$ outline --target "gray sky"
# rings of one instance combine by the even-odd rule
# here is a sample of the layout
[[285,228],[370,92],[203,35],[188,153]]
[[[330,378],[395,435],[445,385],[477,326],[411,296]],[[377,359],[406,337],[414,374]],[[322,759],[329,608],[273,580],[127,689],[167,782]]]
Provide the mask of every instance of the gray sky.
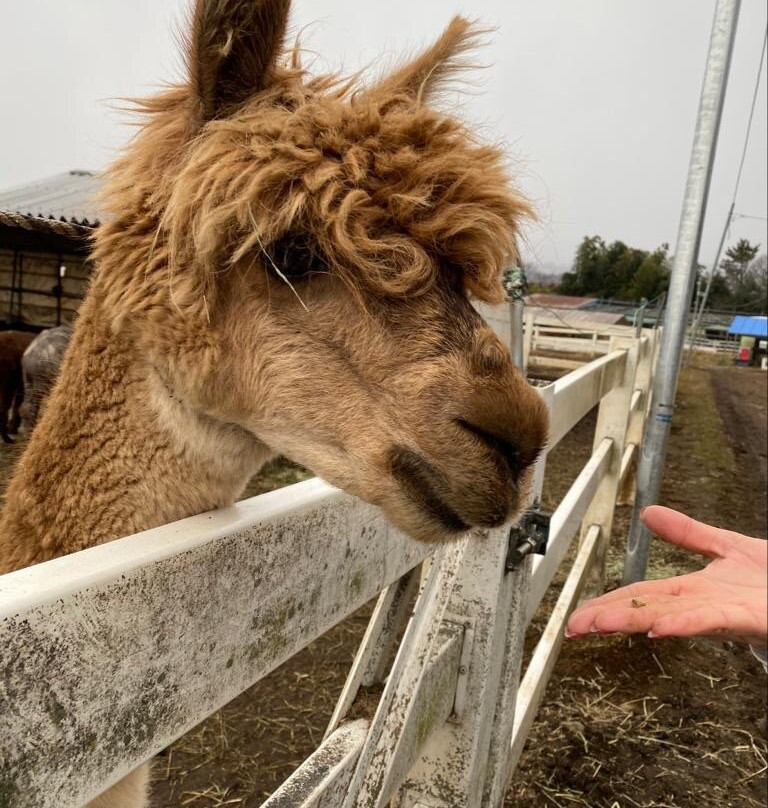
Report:
[[[304,45],[317,53],[316,69],[343,67],[349,71],[374,63],[383,55],[389,59],[434,37],[455,13],[467,13],[499,28],[480,58],[489,68],[478,72],[472,94],[456,101],[464,114],[492,138],[502,140],[517,160],[520,186],[536,203],[542,222],[528,231],[530,257],[546,265],[569,266],[581,237],[596,234],[650,250],[667,241],[674,247],[715,0],[390,0],[374,3],[361,0],[294,0],[293,28],[305,27]],[[188,0],[2,0],[0,34],[0,156],[0,190],[72,168],[102,169],[132,134],[126,115],[109,108],[109,99],[146,94],[163,81],[179,77],[179,60],[172,27],[181,20]],[[711,263],[733,190],[766,23],[766,0],[743,0],[701,254],[702,263]],[[766,67],[736,209],[741,215],[766,217]],[[730,242],[742,237],[767,245],[766,220],[738,218],[732,226]]]

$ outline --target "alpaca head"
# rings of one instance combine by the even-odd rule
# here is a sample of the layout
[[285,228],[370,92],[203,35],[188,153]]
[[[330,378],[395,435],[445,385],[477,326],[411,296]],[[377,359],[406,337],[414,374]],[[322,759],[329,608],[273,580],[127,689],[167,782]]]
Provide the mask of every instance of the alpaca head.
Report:
[[478,34],[468,22],[457,17],[433,46],[373,85],[305,74],[295,54],[284,64],[281,58],[289,0],[198,0],[192,16],[187,48],[187,81],[144,103],[149,119],[112,174],[107,196],[114,214],[98,235],[96,254],[114,329],[139,328],[157,362],[165,361],[175,387],[208,415],[238,426],[337,485],[381,506],[395,524],[420,539],[441,539],[475,526],[496,526],[513,516],[523,502],[532,464],[546,439],[546,414],[541,401],[512,364],[507,349],[472,308],[470,296],[492,303],[502,300],[501,271],[514,256],[517,229],[530,208],[510,186],[501,152],[477,141],[465,126],[429,104]]

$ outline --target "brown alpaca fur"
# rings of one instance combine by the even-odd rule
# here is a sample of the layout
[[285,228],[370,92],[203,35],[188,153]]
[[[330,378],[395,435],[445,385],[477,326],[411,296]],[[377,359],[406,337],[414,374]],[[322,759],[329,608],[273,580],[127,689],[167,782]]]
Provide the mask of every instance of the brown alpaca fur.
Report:
[[[295,53],[279,65],[289,0],[197,0],[188,41],[188,80],[143,103],[144,126],[107,177],[108,220],[98,231],[93,253],[98,267],[55,387],[10,485],[0,523],[0,573],[38,562],[234,501],[252,472],[277,452],[291,457],[337,485],[382,507],[391,521],[420,540],[445,540],[473,526],[498,526],[516,515],[525,500],[531,465],[546,440],[546,414],[540,400],[511,363],[508,351],[471,307],[469,294],[490,302],[502,300],[501,269],[512,257],[520,223],[531,211],[511,188],[500,150],[478,143],[466,127],[428,104],[478,35],[469,22],[456,18],[435,45],[373,86],[305,74]],[[97,808],[137,808],[146,804],[145,768],[100,797]]]
[[22,369],[22,358],[25,351],[34,338],[36,334],[11,330],[9,331],[0,331],[0,439],[7,443],[13,443],[10,434],[17,432],[21,421],[20,412],[25,393]]

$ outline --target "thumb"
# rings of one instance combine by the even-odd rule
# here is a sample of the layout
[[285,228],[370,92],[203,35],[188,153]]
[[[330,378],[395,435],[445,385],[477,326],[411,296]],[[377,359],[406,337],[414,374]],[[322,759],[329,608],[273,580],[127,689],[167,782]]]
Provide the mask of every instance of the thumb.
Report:
[[646,526],[666,542],[694,552],[698,552],[711,558],[725,557],[733,537],[737,534],[699,522],[684,514],[666,507],[655,505],[642,510],[641,519]]

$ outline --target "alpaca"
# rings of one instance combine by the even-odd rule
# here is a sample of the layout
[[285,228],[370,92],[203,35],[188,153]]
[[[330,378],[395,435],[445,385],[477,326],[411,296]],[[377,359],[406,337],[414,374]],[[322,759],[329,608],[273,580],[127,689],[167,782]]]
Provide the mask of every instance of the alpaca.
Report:
[[17,432],[21,421],[20,411],[24,397],[24,388],[22,372],[22,357],[26,349],[35,337],[34,333],[10,330],[0,332],[0,436],[5,443],[13,443],[10,435]]
[[24,398],[20,411],[21,419],[27,432],[31,431],[37,421],[40,409],[49,395],[59,371],[63,357],[72,335],[72,325],[66,324],[44,330],[34,338],[24,352],[21,361],[24,391]]
[[[372,84],[306,74],[295,49],[282,56],[290,0],[197,0],[186,41],[187,80],[142,103],[143,127],[109,173],[104,201],[110,213],[94,239],[95,274],[55,386],[10,484],[0,522],[0,572],[9,571],[233,502],[251,475],[276,453],[286,455],[341,488],[379,506],[393,524],[421,541],[447,541],[473,527],[502,526],[524,507],[534,462],[547,437],[546,409],[512,363],[507,349],[474,310],[469,297],[496,303],[504,298],[500,277],[530,206],[511,187],[500,149],[479,143],[466,127],[430,104],[481,33],[463,18],[455,18],[432,46]],[[146,764],[91,803],[91,808],[142,808],[148,804]]]

